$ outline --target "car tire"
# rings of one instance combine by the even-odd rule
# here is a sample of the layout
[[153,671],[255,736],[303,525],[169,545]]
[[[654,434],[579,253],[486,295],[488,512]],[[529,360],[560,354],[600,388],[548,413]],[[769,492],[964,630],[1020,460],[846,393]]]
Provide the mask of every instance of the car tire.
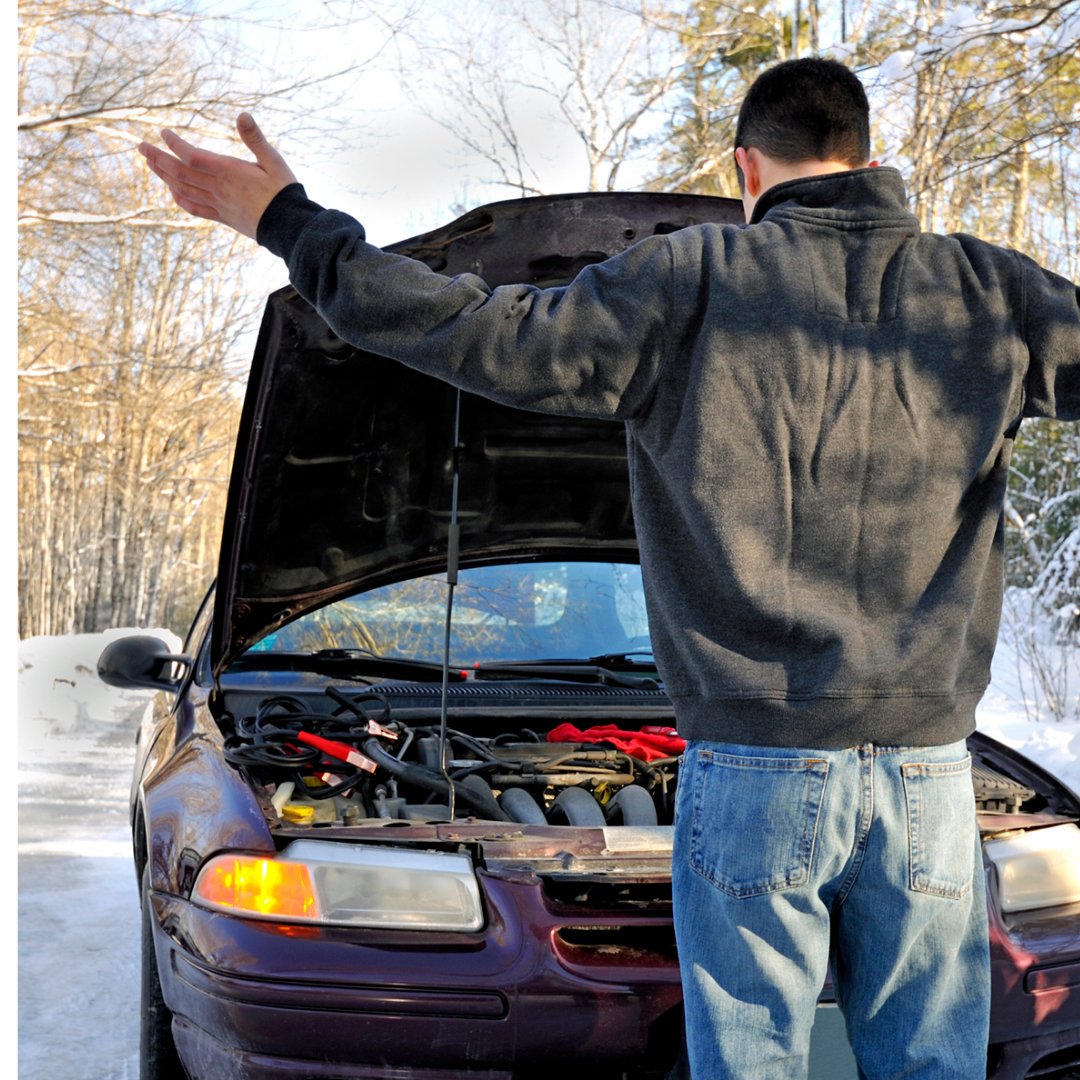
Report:
[[140,1080],[186,1080],[187,1075],[178,1055],[172,1033],[172,1015],[163,998],[154,948],[149,868],[148,864],[144,868],[141,881],[141,992],[140,1015]]

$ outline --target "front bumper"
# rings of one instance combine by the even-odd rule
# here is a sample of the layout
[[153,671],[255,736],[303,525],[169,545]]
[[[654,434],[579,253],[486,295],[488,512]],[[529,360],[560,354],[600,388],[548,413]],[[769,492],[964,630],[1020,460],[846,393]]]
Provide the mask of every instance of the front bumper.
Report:
[[[489,920],[482,932],[360,931],[267,923],[209,912],[173,895],[154,894],[154,935],[163,992],[173,1015],[177,1047],[193,1080],[324,1080],[444,1080],[466,1076],[512,1079],[550,1074],[553,1061],[567,1075],[650,1078],[663,1076],[675,1066],[681,1047],[681,992],[672,924],[664,899],[640,914],[571,907],[549,894],[535,874],[479,872]],[[1008,926],[991,910],[994,993],[988,1076],[998,1080],[1024,1080],[1036,1067],[1049,1078],[1080,1076],[1080,966],[1076,965],[1079,906],[1010,918]]]
[[260,922],[209,912],[174,896],[154,895],[155,944],[164,997],[173,1013],[176,1044],[192,1080],[282,1080],[286,1077],[339,1080],[470,1077],[515,1078],[550,1069],[555,1061],[566,1075],[661,1077],[674,1066],[681,1047],[681,992],[670,917],[560,910],[548,902],[537,879],[514,881],[482,875],[489,924],[478,934],[338,930]]

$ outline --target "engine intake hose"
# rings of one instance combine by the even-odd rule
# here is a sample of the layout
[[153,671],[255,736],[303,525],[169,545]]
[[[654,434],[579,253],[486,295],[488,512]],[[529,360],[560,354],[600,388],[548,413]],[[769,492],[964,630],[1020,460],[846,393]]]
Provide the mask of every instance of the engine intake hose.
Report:
[[[363,743],[363,753],[380,767],[404,782],[448,797],[450,789],[446,778],[441,774],[421,765],[402,762],[391,754],[373,737]],[[452,780],[455,797],[488,819],[507,822],[513,820],[498,804],[490,788],[463,784]]]

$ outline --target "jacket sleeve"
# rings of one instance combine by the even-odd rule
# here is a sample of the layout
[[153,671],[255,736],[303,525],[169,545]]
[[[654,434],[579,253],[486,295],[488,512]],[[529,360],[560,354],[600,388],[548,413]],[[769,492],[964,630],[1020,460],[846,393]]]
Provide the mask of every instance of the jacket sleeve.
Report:
[[1023,287],[1023,331],[1030,357],[1026,386],[1024,416],[1080,420],[1080,288],[1064,278],[1042,268],[1025,256],[1016,255],[1020,262]]
[[649,238],[607,261],[586,267],[567,287],[543,289],[521,284],[491,288],[473,274],[446,277],[409,258],[387,253],[367,243],[362,225],[342,212],[324,209],[307,199],[300,185],[292,185],[274,198],[259,224],[258,242],[286,260],[292,284],[342,339],[366,351],[389,357],[474,393],[532,411],[620,420],[632,419],[646,408],[673,338],[672,261],[670,246],[665,237]]

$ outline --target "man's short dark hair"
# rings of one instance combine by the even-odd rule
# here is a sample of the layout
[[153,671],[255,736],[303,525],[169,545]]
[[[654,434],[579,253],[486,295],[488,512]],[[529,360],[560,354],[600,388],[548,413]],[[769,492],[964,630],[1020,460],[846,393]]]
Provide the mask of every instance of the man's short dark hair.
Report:
[[[787,163],[815,160],[835,160],[857,167],[868,163],[870,155],[869,107],[865,91],[858,77],[840,62],[817,58],[803,58],[782,62],[763,72],[752,84],[740,108],[735,135],[735,147],[756,148],[770,158]],[[737,166],[740,188],[745,187],[742,172]]]

